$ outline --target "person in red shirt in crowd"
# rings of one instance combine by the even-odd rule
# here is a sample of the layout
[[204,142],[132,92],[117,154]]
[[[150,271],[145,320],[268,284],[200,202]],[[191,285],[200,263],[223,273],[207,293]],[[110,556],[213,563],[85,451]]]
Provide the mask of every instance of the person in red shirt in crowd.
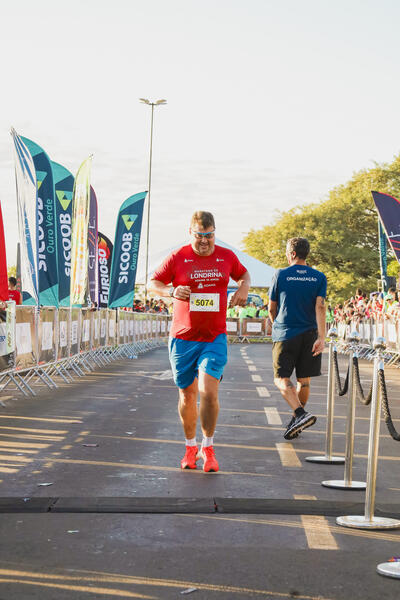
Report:
[[22,303],[22,297],[21,292],[19,292],[16,288],[17,281],[16,278],[11,276],[8,280],[9,284],[9,291],[8,289],[9,296],[9,300],[11,301],[15,301],[17,305],[21,305]]
[[[213,215],[208,212],[198,211],[193,214],[190,225],[191,243],[172,252],[155,272],[149,286],[150,291],[159,296],[173,298],[174,308],[169,343],[169,355],[175,383],[179,390],[178,411],[185,435],[186,452],[181,462],[181,469],[196,469],[196,459],[203,458],[203,471],[218,471],[219,467],[213,448],[213,438],[219,410],[218,391],[227,357],[226,317],[227,303],[227,288],[230,277],[238,282],[238,288],[231,300],[231,305],[246,305],[250,283],[249,273],[232,251],[215,244],[215,224]],[[203,436],[200,452],[196,440],[197,410],[197,398],[200,393],[200,420]]]

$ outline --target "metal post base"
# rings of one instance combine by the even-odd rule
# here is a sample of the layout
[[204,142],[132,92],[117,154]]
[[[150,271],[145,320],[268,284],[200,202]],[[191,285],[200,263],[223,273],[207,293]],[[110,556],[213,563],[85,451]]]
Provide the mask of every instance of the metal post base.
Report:
[[382,563],[377,566],[377,572],[381,575],[394,578],[399,578],[400,580],[400,563],[398,562],[385,562],[387,563]]
[[365,518],[365,516],[345,516],[336,518],[336,523],[342,526],[351,528],[368,529],[391,529],[400,528],[400,521],[395,519],[380,517],[374,517],[370,520]]
[[334,456],[329,457],[325,455],[326,456],[310,456],[305,458],[306,462],[311,462],[327,464],[343,464],[345,463],[345,459],[344,457],[340,457]]
[[344,480],[327,480],[320,483],[325,487],[340,489],[362,490],[366,489],[366,482],[362,482],[358,481],[347,482]]

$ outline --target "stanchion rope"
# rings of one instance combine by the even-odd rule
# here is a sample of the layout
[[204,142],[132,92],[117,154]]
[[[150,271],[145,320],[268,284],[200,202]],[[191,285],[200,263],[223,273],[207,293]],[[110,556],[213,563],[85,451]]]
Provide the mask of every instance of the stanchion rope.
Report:
[[361,383],[359,368],[358,357],[354,355],[353,360],[353,364],[355,376],[355,380],[357,393],[357,396],[361,403],[366,406],[370,404],[372,399],[372,382],[367,396],[366,397]]
[[337,356],[337,350],[334,350],[333,353],[334,364],[335,370],[335,379],[337,390],[339,396],[343,396],[347,393],[348,389],[349,377],[349,367],[347,370],[346,377],[343,386],[342,385],[339,369],[338,361]]
[[378,369],[378,380],[381,393],[382,401],[382,408],[385,422],[387,426],[389,432],[393,440],[400,441],[400,435],[397,431],[394,425],[390,411],[389,407],[385,377],[383,369]]

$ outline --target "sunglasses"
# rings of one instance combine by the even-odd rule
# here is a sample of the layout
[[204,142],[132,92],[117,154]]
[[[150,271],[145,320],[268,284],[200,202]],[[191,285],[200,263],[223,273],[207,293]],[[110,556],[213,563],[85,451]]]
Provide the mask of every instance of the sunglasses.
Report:
[[194,231],[192,229],[191,233],[194,235],[195,239],[199,239],[197,240],[204,239],[211,239],[213,238],[215,234],[215,230],[211,232],[204,232],[206,233]]

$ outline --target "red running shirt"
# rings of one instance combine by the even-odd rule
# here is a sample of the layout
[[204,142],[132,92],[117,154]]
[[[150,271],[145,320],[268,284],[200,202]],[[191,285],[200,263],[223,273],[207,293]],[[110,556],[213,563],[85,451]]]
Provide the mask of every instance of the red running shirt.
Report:
[[213,254],[209,256],[199,256],[193,250],[190,244],[171,253],[155,272],[152,278],[167,285],[171,283],[175,287],[182,285],[191,287],[191,300],[185,301],[174,298],[173,319],[170,336],[190,341],[211,342],[220,334],[226,332],[227,289],[230,277],[236,281],[240,280],[247,270],[231,250],[215,245]]
[[17,290],[10,290],[9,288],[8,293],[10,302],[11,301],[15,301],[17,305],[20,305],[22,302],[21,293]]

